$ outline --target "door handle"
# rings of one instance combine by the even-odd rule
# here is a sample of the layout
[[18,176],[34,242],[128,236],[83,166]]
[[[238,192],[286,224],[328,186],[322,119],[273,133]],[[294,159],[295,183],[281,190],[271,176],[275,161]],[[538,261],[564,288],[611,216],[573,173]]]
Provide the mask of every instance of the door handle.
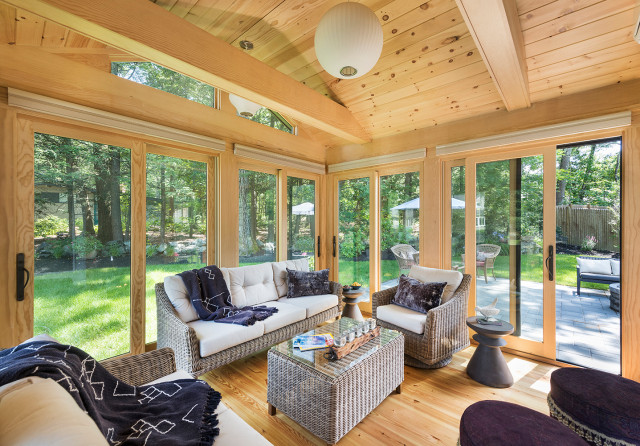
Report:
[[[17,296],[16,294],[17,301],[24,301],[24,291],[29,282],[30,278],[30,273],[25,267],[25,253],[17,253],[16,272],[16,278]],[[26,274],[26,282],[25,279],[25,272]]]
[[548,256],[545,260],[545,264],[548,270],[549,280],[552,281],[554,280],[554,250],[552,245],[549,245],[548,250]]
[[321,241],[320,236],[317,236],[317,253],[318,259],[321,255]]
[[333,236],[333,257],[336,257],[336,236]]

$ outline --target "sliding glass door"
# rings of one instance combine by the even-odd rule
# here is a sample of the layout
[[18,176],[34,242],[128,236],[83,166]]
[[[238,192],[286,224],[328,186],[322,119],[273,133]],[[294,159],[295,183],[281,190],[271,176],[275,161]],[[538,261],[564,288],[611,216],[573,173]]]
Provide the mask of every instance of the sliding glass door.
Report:
[[508,321],[514,326],[514,336],[540,343],[544,341],[543,332],[545,258],[549,255],[543,240],[544,231],[543,220],[544,188],[543,155],[480,163],[476,164],[476,189],[475,262],[476,284],[476,304],[481,307],[496,303],[501,319]]
[[370,255],[369,243],[370,239],[370,177],[345,179],[338,182],[338,223],[337,248],[339,279],[340,284],[351,284],[356,282],[368,288],[370,283],[369,267]]
[[73,344],[85,350],[98,359],[102,359],[130,352],[131,234],[131,156],[129,150],[120,147],[43,133],[36,133],[34,148],[34,234],[35,256],[34,283],[34,334],[46,333],[64,343]]

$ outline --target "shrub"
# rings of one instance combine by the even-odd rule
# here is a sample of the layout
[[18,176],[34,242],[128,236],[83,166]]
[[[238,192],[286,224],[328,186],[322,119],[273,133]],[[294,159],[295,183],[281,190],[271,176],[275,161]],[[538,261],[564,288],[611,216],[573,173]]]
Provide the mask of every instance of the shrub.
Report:
[[587,251],[585,252],[591,251],[594,249],[598,241],[595,237],[596,236],[586,236],[582,242],[581,247],[582,251]]
[[34,233],[35,237],[42,237],[51,235],[55,235],[59,232],[64,232],[68,230],[68,223],[65,219],[58,217],[54,215],[49,215],[45,217],[37,220],[36,219],[34,226]]
[[85,257],[89,255],[94,251],[98,251],[102,249],[103,245],[96,237],[90,236],[79,236],[74,239],[73,245],[73,251],[76,256],[81,257]]

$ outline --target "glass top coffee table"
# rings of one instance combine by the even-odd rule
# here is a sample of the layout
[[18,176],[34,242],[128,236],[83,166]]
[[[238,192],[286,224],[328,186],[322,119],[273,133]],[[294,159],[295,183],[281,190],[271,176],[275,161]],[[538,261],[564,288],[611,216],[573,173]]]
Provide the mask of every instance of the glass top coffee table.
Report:
[[[402,333],[381,327],[381,334],[351,353],[338,360],[325,359],[326,348],[302,352],[292,346],[292,339],[276,345],[268,351],[268,374],[267,397],[270,415],[275,415],[276,408],[329,444],[334,444],[375,408],[393,391],[400,393],[404,375],[404,341]],[[342,332],[358,323],[350,318],[343,318],[335,322],[317,328],[304,334],[316,334],[331,333],[335,338]]]

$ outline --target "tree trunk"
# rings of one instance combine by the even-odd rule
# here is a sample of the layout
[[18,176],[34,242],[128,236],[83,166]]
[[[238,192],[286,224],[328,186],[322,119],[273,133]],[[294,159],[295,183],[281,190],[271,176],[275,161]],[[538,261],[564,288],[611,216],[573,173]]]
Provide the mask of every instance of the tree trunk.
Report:
[[589,183],[592,175],[592,170],[595,153],[596,145],[591,145],[590,152],[587,161],[583,178],[582,184],[578,194],[578,199],[581,204],[584,200],[585,194],[588,188]]
[[250,214],[248,208],[247,197],[249,192],[248,188],[249,186],[247,177],[248,176],[241,171],[239,177],[239,251],[242,256],[251,255],[253,248],[253,242],[251,238],[250,227]]
[[75,156],[71,150],[72,143],[70,138],[62,138],[61,141],[62,145],[66,147],[65,154],[67,181],[66,180],[67,186],[66,190],[67,194],[68,229],[69,237],[74,238],[75,234],[75,182],[74,175],[77,170]]
[[194,231],[195,222],[194,215],[194,207],[189,205],[188,210],[188,216],[189,234],[189,238],[193,237]]
[[119,149],[115,147],[111,147],[110,177],[110,189],[111,211],[112,240],[119,241],[124,241],[123,234],[120,198],[120,188],[121,162]]
[[94,236],[96,235],[94,226],[93,217],[93,203],[89,199],[89,192],[85,189],[83,192],[82,202],[83,222],[83,228],[82,233],[86,235]]
[[160,225],[160,242],[165,244],[166,219],[167,202],[165,180],[165,168],[163,164],[160,169],[160,192],[161,196]]
[[[567,179],[557,180],[556,199],[556,206],[561,205],[564,199],[566,188]],[[562,154],[560,163],[559,170],[567,170],[570,165],[571,152],[571,148],[565,148]]]
[[93,149],[95,157],[94,167],[96,174],[95,180],[96,192],[96,200],[98,208],[98,231],[97,236],[100,242],[104,244],[113,240],[112,212],[110,168],[109,163],[104,162],[109,158],[109,147],[105,145],[95,144]]

